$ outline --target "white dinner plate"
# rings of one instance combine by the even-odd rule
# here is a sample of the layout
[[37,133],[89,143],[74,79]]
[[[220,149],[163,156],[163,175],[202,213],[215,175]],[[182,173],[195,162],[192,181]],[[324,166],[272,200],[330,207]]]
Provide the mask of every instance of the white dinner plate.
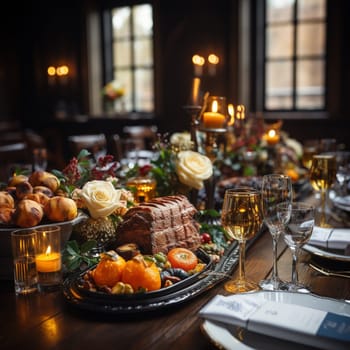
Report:
[[[202,332],[211,340],[214,345],[220,349],[227,350],[253,350],[251,349],[264,350],[266,349],[271,350],[277,349],[290,350],[294,349],[303,350],[310,349],[310,347],[302,344],[291,341],[287,341],[251,332],[239,327],[234,326],[208,320],[204,320],[201,326]],[[292,304],[318,309],[324,311],[337,313],[350,316],[350,304],[345,302],[334,299],[321,297],[311,294],[276,291],[259,291],[254,293],[257,298],[261,298],[275,302]],[[333,349],[342,349],[337,343]],[[322,337],[319,341],[322,342]],[[347,348],[345,344],[345,349]]]
[[340,209],[344,210],[345,211],[349,211],[350,213],[350,196],[340,197],[338,196],[333,199],[333,204]]
[[337,252],[334,250],[328,250],[327,248],[317,247],[313,245],[309,244],[303,244],[302,249],[313,255],[331,260],[346,262],[350,262],[350,255],[346,255],[341,253],[341,251]]

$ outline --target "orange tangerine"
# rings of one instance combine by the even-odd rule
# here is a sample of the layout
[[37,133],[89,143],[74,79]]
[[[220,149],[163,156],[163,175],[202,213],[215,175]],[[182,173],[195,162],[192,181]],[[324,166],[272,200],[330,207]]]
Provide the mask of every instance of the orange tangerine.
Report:
[[161,279],[160,272],[158,268],[154,262],[147,260],[140,254],[127,261],[124,269],[122,274],[121,281],[129,284],[133,287],[134,291],[143,290],[148,291],[152,291],[160,289],[161,285]]
[[122,273],[125,267],[126,263],[123,257],[119,255],[114,251],[109,251],[101,254],[101,260],[93,271],[92,275],[95,282],[97,286],[107,286],[112,287],[121,280]]

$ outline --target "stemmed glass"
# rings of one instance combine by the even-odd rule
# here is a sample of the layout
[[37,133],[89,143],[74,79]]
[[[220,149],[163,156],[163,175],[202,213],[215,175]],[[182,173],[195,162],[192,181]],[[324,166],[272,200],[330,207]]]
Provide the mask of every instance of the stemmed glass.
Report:
[[294,202],[290,204],[279,204],[277,210],[279,219],[283,222],[285,222],[283,233],[284,240],[285,242],[291,250],[293,259],[292,264],[292,281],[286,284],[289,291],[306,293],[310,292],[307,287],[299,282],[298,277],[297,267],[299,250],[301,246],[309,241],[313,230],[315,218],[315,211],[313,206],[311,205],[299,202]]
[[321,154],[313,156],[312,163],[310,170],[310,179],[312,187],[319,192],[320,190],[321,198],[320,219],[319,226],[324,227],[330,227],[327,223],[326,214],[326,205],[328,194],[330,188],[336,180],[336,174],[337,168],[336,159],[334,155],[326,154]]
[[237,240],[239,244],[239,274],[238,279],[228,281],[225,285],[225,290],[231,293],[247,292],[259,289],[258,285],[255,282],[247,280],[245,276],[245,253],[246,241],[254,237],[260,229],[262,222],[262,216],[260,192],[251,188],[237,188],[235,189],[229,189],[225,191],[224,199],[221,218],[223,226],[231,236]]
[[268,228],[272,237],[273,249],[273,269],[271,278],[260,281],[259,286],[265,290],[279,290],[284,289],[284,282],[278,277],[277,260],[277,246],[280,235],[284,228],[283,223],[277,216],[277,205],[281,203],[291,203],[293,194],[291,178],[288,176],[281,174],[269,174],[263,176],[262,183],[262,189],[261,193],[263,214],[264,222]]

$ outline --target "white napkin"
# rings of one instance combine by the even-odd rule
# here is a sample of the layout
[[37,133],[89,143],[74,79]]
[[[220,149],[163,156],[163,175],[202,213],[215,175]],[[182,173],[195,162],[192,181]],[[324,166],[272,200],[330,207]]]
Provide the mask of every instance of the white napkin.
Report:
[[347,344],[338,342],[338,340],[345,341],[346,343],[350,341],[350,315],[338,314],[315,308],[294,304],[259,298],[255,293],[245,293],[228,296],[217,295],[199,311],[199,316],[205,319],[222,322],[225,324],[239,326],[258,333],[309,345],[318,346],[324,349],[347,349]]
[[313,230],[312,235],[308,243],[314,245],[326,248],[335,249],[347,250],[347,247],[350,246],[350,229],[344,228],[323,228],[315,226]]

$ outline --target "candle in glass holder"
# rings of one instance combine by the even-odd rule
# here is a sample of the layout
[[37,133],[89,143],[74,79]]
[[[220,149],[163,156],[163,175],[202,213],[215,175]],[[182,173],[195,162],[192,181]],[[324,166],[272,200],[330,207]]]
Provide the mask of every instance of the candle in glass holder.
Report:
[[202,121],[203,123],[203,127],[206,129],[220,129],[225,127],[226,119],[225,115],[221,113],[218,112],[218,101],[214,100],[212,103],[211,110],[203,113],[203,117]]
[[265,139],[268,144],[269,145],[271,146],[277,144],[279,142],[280,138],[279,134],[278,133],[275,129],[270,129],[266,135],[265,134]]
[[62,280],[61,245],[61,237],[60,227],[56,225],[47,225],[36,228],[36,264],[39,280],[39,288],[42,290],[47,290],[54,289],[61,284]]
[[55,252],[51,253],[51,246],[49,245],[45,253],[36,255],[36,261],[37,271],[40,272],[44,273],[51,272],[55,272],[61,270],[61,257],[60,253]]

